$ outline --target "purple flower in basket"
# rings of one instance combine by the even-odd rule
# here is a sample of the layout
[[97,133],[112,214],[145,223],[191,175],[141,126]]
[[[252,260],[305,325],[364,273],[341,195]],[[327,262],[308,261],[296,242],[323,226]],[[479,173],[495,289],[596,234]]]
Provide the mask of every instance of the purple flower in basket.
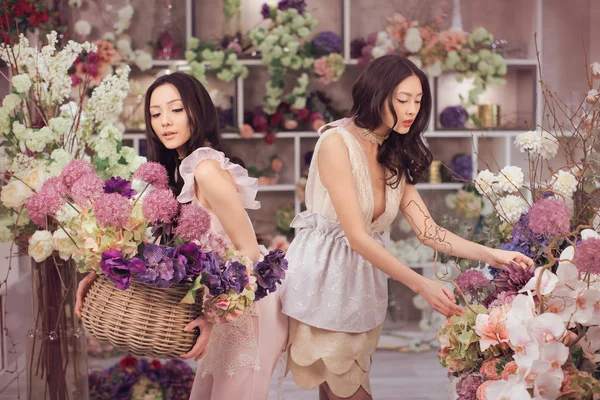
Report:
[[231,261],[222,273],[221,277],[225,287],[227,288],[225,290],[233,289],[238,294],[242,292],[249,280],[246,271],[246,266],[238,261]]
[[332,53],[341,53],[342,47],[342,41],[340,37],[335,33],[331,31],[325,31],[321,32],[313,38],[312,43],[315,53],[319,55],[326,55]]
[[193,242],[189,242],[175,248],[173,255],[173,257],[177,257],[182,256],[185,258],[186,276],[192,278],[197,276],[201,274],[206,269],[205,262],[207,255],[199,250],[201,249]]
[[131,182],[127,180],[123,179],[119,177],[111,177],[109,180],[105,181],[103,189],[104,189],[104,193],[117,193],[129,199],[131,199],[137,192],[131,188]]
[[203,274],[202,283],[209,289],[209,293],[213,296],[217,296],[225,292],[227,289],[222,279],[222,272],[219,260],[213,253],[208,253],[205,261],[204,262],[204,267],[205,269]]
[[185,265],[187,261],[183,255],[173,256],[174,249],[152,244],[148,244],[142,251],[142,259],[147,266],[145,271],[136,275],[136,279],[141,282],[150,284],[162,288],[170,287],[173,283],[179,283],[185,277],[186,271]]
[[451,106],[447,107],[441,112],[440,117],[440,123],[443,128],[464,129],[468,116],[467,112],[462,106],[458,105],[456,106]]
[[264,259],[256,264],[254,269],[257,279],[258,288],[255,294],[255,302],[266,296],[268,293],[275,292],[277,288],[275,284],[281,284],[281,282],[285,277],[285,271],[288,267],[288,262],[284,257],[284,252],[280,249],[275,249],[267,254]]
[[135,258],[128,260],[124,258],[119,250],[107,250],[102,253],[102,259],[100,263],[101,268],[105,276],[114,282],[115,286],[121,290],[125,290],[129,287],[131,278],[132,275],[142,273],[146,268],[143,262]]

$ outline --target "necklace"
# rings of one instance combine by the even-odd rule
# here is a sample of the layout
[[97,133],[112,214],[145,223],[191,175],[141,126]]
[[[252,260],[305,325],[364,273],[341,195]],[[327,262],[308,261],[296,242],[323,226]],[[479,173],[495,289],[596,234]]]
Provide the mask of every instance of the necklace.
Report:
[[379,135],[378,135],[367,129],[360,129],[361,134],[365,137],[364,138],[375,144],[382,145],[383,142],[388,138],[389,134],[388,132],[385,136]]

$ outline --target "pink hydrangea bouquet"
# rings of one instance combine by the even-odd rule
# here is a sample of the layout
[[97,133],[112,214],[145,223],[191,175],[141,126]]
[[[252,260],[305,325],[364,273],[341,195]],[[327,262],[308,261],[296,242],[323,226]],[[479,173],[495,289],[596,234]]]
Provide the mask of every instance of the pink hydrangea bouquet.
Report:
[[[600,64],[594,62],[589,71],[590,92],[583,96],[575,116],[564,110],[572,125],[550,123],[559,130],[539,129],[518,134],[514,144],[526,155],[529,166],[527,173],[516,166],[506,166],[496,173],[489,170],[480,171],[474,182],[477,190],[494,204],[497,223],[482,228],[492,237],[500,238],[501,248],[521,252],[535,260],[535,266],[508,265],[506,270],[486,269],[463,269],[455,280],[440,278],[454,284],[456,293],[467,309],[462,317],[454,316],[444,322],[437,336],[441,363],[455,379],[455,391],[458,398],[484,400],[505,399],[599,399],[600,395],[600,205],[600,108],[596,94],[600,80]],[[547,96],[547,106],[553,115],[559,115],[559,103]],[[564,164],[553,159],[560,153],[565,160]],[[563,164],[557,168],[545,168]]]
[[189,290],[182,303],[195,304],[198,290],[203,289],[204,311],[209,319],[219,322],[232,321],[258,300],[273,292],[284,277],[287,264],[280,249],[272,251],[256,264],[227,246],[224,241],[210,230],[210,215],[203,207],[193,204],[180,205],[168,185],[168,177],[164,166],[154,162],[146,162],[134,173],[131,181],[116,177],[104,181],[95,173],[91,164],[82,160],[74,160],[65,167],[60,176],[47,180],[39,191],[27,201],[26,207],[31,220],[40,226],[45,226],[48,218],[55,219],[60,227],[61,257],[74,259],[81,272],[94,272],[104,275],[113,282],[118,289],[127,290],[132,279],[161,288],[166,288],[178,283],[188,283]]

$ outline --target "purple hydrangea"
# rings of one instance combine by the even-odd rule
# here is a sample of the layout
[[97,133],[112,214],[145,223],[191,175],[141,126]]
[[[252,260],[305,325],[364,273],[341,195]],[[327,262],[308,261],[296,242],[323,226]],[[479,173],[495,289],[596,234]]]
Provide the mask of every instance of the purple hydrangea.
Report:
[[204,271],[203,275],[202,282],[208,289],[210,294],[215,297],[218,296],[226,291],[225,286],[221,278],[222,271],[221,270],[219,261],[213,253],[208,253],[206,259],[204,263]]
[[457,394],[459,399],[464,400],[476,400],[477,396],[477,390],[484,381],[483,377],[479,375],[469,375],[460,379],[456,387]]
[[285,277],[285,272],[288,267],[288,262],[284,257],[284,252],[280,249],[275,249],[267,254],[264,259],[256,264],[254,269],[257,279],[257,283],[258,287],[255,294],[255,302],[266,296],[269,293],[275,292],[277,288],[276,284],[280,284]]
[[102,253],[102,257],[100,263],[101,268],[105,276],[114,282],[115,286],[121,290],[126,290],[129,286],[132,275],[142,273],[146,268],[143,262],[136,258],[129,260],[125,259],[119,250],[107,250]]
[[164,288],[169,287],[173,284],[178,283],[186,276],[186,266],[187,260],[183,255],[173,256],[174,249],[167,247],[152,244],[148,244],[142,251],[142,259],[146,266],[146,271],[136,275],[136,279],[141,282],[150,284],[157,287]]
[[326,55],[332,53],[341,53],[342,49],[342,41],[339,35],[331,31],[324,31],[315,36],[312,41],[313,50],[316,55]]
[[131,188],[131,182],[127,180],[123,179],[119,177],[111,177],[109,180],[105,181],[103,189],[104,189],[104,193],[110,194],[111,193],[117,193],[129,199],[131,199],[137,192]]
[[464,107],[459,105],[455,106],[451,106],[447,107],[441,112],[440,117],[440,123],[443,128],[452,129],[464,129],[468,116],[468,114]]

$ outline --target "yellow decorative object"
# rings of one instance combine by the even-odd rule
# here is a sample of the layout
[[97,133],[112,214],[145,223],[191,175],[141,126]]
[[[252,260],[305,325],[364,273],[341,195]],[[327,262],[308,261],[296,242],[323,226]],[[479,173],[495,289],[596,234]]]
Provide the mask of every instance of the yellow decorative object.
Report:
[[442,183],[440,170],[441,166],[441,161],[437,160],[433,160],[430,165],[429,170],[429,183],[433,184]]
[[497,104],[481,104],[477,106],[477,118],[481,128],[494,128],[499,126],[500,122],[500,106]]

